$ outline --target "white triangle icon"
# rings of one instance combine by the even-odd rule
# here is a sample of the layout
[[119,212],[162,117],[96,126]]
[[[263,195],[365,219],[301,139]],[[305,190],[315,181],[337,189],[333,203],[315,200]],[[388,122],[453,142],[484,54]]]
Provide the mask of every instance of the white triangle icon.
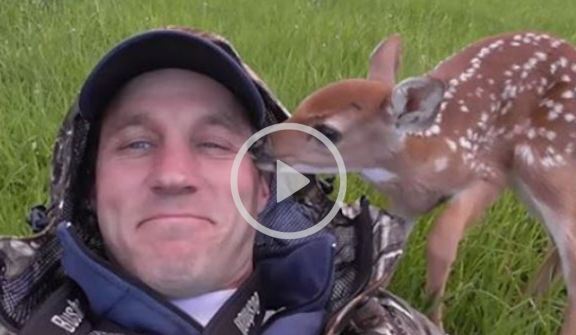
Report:
[[288,165],[277,159],[276,178],[277,184],[276,186],[277,204],[290,196],[308,184],[311,181],[306,177]]

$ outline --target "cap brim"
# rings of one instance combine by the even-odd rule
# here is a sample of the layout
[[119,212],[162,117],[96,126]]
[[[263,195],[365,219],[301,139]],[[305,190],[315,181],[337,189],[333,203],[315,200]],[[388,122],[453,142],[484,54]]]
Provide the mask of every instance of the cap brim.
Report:
[[217,81],[229,89],[246,108],[250,120],[257,129],[262,128],[265,116],[264,104],[261,96],[254,83],[239,62],[214,43],[188,33],[174,30],[153,30],[132,37],[122,42],[109,52],[97,65],[87,79],[80,93],[79,102],[80,114],[90,122],[98,117],[106,106],[126,82],[142,73],[163,68],[176,68],[185,69],[201,73]]

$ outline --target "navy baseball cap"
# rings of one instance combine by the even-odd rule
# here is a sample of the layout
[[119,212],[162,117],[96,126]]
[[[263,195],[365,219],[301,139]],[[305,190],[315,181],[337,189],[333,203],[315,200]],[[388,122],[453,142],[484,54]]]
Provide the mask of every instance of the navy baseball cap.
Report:
[[81,90],[78,103],[81,115],[90,122],[97,119],[107,105],[121,88],[125,84],[133,78],[146,72],[164,68],[177,68],[191,70],[208,76],[227,87],[246,108],[249,119],[256,128],[260,129],[264,126],[265,110],[263,99],[251,78],[240,62],[234,57],[212,42],[187,32],[169,29],[160,29],[145,32],[131,37],[123,41],[104,56],[89,75]]

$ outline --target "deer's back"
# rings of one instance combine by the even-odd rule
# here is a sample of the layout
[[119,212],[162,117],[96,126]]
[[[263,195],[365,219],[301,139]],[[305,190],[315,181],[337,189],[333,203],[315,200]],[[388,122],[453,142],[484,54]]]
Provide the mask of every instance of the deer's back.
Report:
[[[454,163],[460,160],[465,169],[486,178],[497,178],[520,157],[528,163],[551,167],[573,159],[576,133],[576,51],[573,46],[562,40],[546,34],[528,32],[499,35],[485,39],[470,46],[441,63],[429,74],[444,81],[448,85],[435,124],[423,133],[414,134],[413,141],[429,141],[431,137],[441,137],[444,141],[445,148]],[[453,174],[462,169],[457,163],[444,173]]]

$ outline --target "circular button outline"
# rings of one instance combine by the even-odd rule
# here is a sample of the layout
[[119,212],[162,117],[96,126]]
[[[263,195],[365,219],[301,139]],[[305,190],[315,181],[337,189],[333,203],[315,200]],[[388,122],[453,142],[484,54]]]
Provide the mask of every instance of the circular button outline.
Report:
[[[342,205],[346,190],[347,176],[344,162],[339,152],[336,147],[324,134],[313,128],[305,125],[293,123],[280,123],[262,129],[251,136],[242,146],[238,152],[232,165],[231,178],[231,189],[234,203],[241,214],[247,222],[260,232],[272,237],[280,239],[293,239],[304,238],[321,230],[335,217]],[[238,189],[238,177],[239,167],[242,159],[252,145],[262,137],[278,130],[291,130],[302,131],[315,137],[326,145],[336,160],[340,179],[337,199],[329,213],[318,223],[313,226],[301,231],[293,232],[282,232],[271,229],[262,225],[249,214],[241,201]]]

